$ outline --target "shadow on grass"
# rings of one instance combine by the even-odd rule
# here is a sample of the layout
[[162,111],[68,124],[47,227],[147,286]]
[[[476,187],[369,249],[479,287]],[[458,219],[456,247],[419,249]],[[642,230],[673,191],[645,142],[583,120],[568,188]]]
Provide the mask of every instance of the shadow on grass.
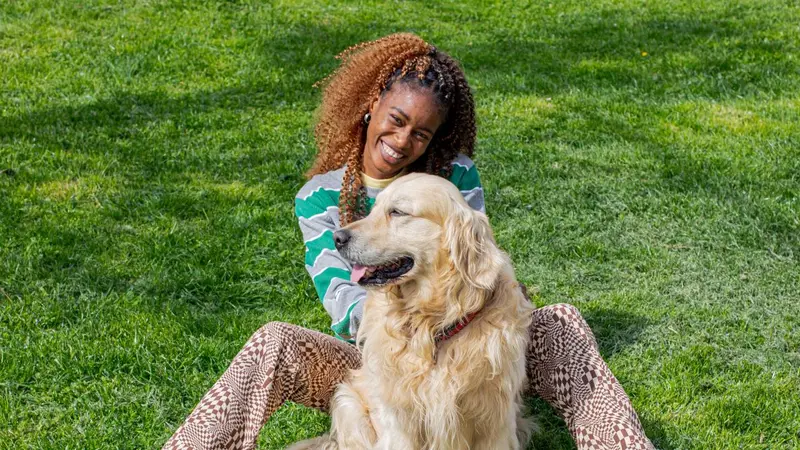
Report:
[[671,450],[676,448],[671,442],[671,440],[660,422],[652,420],[643,419],[640,417],[641,422],[646,434],[656,448],[662,450]]
[[608,308],[588,308],[580,311],[594,334],[602,356],[607,359],[635,343],[641,333],[651,322],[645,317],[636,315],[620,310]]

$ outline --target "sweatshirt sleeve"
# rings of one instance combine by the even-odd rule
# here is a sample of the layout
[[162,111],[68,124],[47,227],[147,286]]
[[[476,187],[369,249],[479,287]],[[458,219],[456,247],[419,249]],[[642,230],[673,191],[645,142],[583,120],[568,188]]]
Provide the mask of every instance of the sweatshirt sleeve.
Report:
[[366,297],[366,291],[356,283],[350,281],[351,265],[337,251],[334,244],[333,233],[339,226],[338,199],[339,191],[309,182],[300,192],[295,199],[295,211],[303,237],[305,248],[305,266],[311,278],[318,296],[322,302],[325,309],[332,319],[332,328],[337,336],[345,340],[353,340],[362,316],[364,301]]

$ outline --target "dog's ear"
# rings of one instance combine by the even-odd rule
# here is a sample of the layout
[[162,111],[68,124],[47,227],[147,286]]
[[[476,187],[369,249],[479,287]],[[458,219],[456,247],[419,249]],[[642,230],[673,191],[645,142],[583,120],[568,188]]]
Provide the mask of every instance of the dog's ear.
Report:
[[503,263],[502,255],[496,245],[488,219],[485,214],[473,210],[466,206],[458,205],[455,211],[445,220],[445,248],[449,249],[451,258],[456,269],[466,282],[476,287],[484,289],[493,289]]

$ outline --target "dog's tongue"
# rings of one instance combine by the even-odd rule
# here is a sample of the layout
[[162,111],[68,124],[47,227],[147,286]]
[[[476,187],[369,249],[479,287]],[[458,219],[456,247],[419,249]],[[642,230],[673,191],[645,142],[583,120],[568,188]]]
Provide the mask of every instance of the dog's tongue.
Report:
[[368,267],[355,264],[351,272],[350,280],[353,282],[357,282],[363,277],[366,272]]

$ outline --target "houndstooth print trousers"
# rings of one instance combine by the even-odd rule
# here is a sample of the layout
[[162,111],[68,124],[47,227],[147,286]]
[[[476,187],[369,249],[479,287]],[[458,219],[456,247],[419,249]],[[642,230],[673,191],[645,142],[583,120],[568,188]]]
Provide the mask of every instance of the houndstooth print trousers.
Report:
[[[325,411],[334,390],[350,369],[360,367],[360,354],[354,346],[328,335],[289,324],[274,322],[261,327],[249,340],[225,372],[165,445],[163,449],[205,449],[218,448],[251,449],[255,447],[260,429],[274,412],[287,400]],[[529,393],[540,396],[557,410],[564,419],[579,449],[653,449],[626,394],[601,357],[593,334],[576,308],[565,303],[537,308],[530,331],[531,343],[527,353]]]

